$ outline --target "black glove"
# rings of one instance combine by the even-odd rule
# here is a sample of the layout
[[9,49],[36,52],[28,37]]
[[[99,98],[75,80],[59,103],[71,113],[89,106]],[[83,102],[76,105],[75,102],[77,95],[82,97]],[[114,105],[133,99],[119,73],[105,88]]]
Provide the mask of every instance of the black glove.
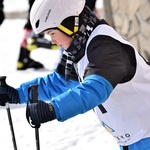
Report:
[[40,123],[44,123],[55,119],[56,118],[55,111],[52,105],[40,100],[39,99],[37,103],[32,103],[27,106],[27,110],[26,112],[27,118],[30,118],[32,125],[39,125]]
[[6,101],[7,102],[16,104],[21,102],[20,101],[19,95],[17,90],[12,87],[11,87],[7,85],[8,86],[0,87],[0,104],[1,106],[5,106]]

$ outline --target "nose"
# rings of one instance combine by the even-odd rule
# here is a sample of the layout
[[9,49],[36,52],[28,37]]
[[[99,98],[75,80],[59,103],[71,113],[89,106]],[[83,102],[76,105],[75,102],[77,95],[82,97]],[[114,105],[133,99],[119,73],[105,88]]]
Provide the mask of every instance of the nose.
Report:
[[52,45],[53,44],[57,44],[56,39],[55,41],[52,37],[51,40]]

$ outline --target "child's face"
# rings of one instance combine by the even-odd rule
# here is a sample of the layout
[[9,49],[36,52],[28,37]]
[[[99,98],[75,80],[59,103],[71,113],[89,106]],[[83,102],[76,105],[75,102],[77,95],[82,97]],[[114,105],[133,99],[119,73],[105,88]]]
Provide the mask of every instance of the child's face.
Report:
[[51,38],[51,40],[52,44],[56,44],[60,47],[64,48],[66,50],[70,45],[72,43],[73,39],[62,32],[56,29],[51,29],[44,32],[44,33],[50,36]]

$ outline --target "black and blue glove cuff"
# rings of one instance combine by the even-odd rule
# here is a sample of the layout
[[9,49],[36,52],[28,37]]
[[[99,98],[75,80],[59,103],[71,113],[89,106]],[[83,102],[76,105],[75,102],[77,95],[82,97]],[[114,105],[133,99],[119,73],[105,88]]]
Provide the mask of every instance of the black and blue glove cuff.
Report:
[[12,87],[8,86],[4,87],[0,87],[0,100],[4,101],[4,99],[8,99],[5,101],[11,103],[15,104],[20,103],[20,100],[19,95],[17,90]]
[[27,110],[28,108],[28,114],[27,114],[30,118],[31,119],[31,123],[34,125],[39,125],[37,124],[43,123],[56,119],[55,111],[52,105],[44,102],[44,101],[39,100],[38,103],[35,103],[29,104]]

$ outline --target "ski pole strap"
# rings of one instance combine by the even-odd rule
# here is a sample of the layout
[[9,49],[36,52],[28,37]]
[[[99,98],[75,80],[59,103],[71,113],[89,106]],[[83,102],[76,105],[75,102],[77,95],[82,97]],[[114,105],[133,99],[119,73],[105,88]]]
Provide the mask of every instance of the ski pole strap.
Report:
[[28,98],[30,103],[37,103],[38,101],[38,85],[36,84],[32,84],[34,85],[30,85],[30,87],[28,89]]
[[27,114],[30,114],[28,107],[29,103],[27,103],[26,110],[26,118],[28,122],[32,128],[40,128],[40,124],[36,125],[33,125],[31,121],[30,116]]
[[31,122],[31,120],[29,115],[30,113],[28,107],[30,104],[31,103],[37,103],[38,101],[38,85],[36,84],[31,85],[28,89],[28,100],[26,108],[26,118],[28,122],[32,128],[39,128],[40,126],[40,124],[36,125],[33,125]]

